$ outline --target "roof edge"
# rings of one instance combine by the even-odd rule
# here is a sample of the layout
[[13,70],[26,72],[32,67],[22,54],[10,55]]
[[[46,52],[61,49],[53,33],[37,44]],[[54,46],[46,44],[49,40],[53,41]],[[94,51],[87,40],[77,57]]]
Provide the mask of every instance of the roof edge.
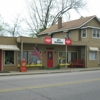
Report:
[[39,36],[47,34],[50,34],[62,31],[64,31],[64,32],[68,30],[71,30],[80,28],[86,24],[93,19],[96,18],[98,20],[99,24],[100,22],[96,15],[94,15],[94,16],[89,19],[89,20],[85,22],[81,25],[78,27],[66,29],[59,30],[50,32],[39,34],[38,33]]
[[81,27],[86,24],[90,21],[95,18],[98,19],[95,15],[93,17],[81,25],[79,26]]

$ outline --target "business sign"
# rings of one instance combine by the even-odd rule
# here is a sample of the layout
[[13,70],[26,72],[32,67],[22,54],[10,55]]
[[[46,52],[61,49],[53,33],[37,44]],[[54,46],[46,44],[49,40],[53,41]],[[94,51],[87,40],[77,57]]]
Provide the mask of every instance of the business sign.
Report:
[[44,39],[44,43],[47,44],[53,44],[66,45],[71,45],[72,44],[72,40],[69,38],[63,39],[59,38],[55,38],[45,37]]
[[52,44],[60,44],[65,45],[65,39],[56,38],[52,38]]
[[45,37],[44,39],[44,43],[47,44],[52,44],[52,38],[48,37]]
[[67,45],[71,45],[72,44],[72,40],[67,38],[65,40],[65,44]]

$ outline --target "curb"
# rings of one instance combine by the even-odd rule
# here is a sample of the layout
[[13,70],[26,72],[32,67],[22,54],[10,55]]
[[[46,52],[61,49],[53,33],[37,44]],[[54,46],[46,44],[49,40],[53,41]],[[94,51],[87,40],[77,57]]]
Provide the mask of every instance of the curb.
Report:
[[22,72],[18,73],[20,72],[16,73],[11,73],[13,72],[9,73],[0,73],[0,76],[12,76],[25,75],[30,75],[43,74],[48,74],[61,73],[68,73],[77,72],[90,71],[100,70],[100,68],[96,69],[82,69],[78,70],[80,69],[75,70],[77,69],[73,70],[74,69],[70,70],[61,70],[57,71],[45,70],[45,72]]

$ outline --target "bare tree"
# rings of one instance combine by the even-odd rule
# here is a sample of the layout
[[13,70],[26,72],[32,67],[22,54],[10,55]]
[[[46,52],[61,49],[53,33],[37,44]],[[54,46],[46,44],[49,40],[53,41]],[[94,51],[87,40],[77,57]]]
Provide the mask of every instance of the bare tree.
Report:
[[13,23],[9,25],[11,26],[6,30],[10,33],[11,36],[16,37],[14,36],[18,36],[22,33],[20,31],[21,29],[21,25],[20,25],[22,21],[22,19],[20,19],[20,15],[17,14],[15,18],[14,16],[14,20],[10,21]]
[[27,1],[28,13],[29,17],[30,18],[26,19],[27,26],[28,25],[31,30],[32,34],[39,33],[39,32],[44,30],[48,27],[52,25],[57,23],[58,19],[58,17],[60,17],[64,15],[67,15],[67,18],[71,16],[70,15],[69,11],[72,9],[73,9],[79,13],[79,10],[84,8],[86,6],[86,2],[82,0],[31,0],[31,2],[28,1],[30,0],[25,0]]
[[5,36],[6,32],[7,32],[6,29],[9,25],[5,22],[4,21],[3,17],[0,15],[0,36]]
[[16,14],[14,18],[13,18],[9,24],[4,22],[3,18],[0,14],[0,36],[10,36],[14,37],[22,35],[26,36],[24,35],[30,36],[26,33],[28,32],[26,31],[24,26],[26,25],[24,25],[25,23],[22,18],[21,18],[19,14]]

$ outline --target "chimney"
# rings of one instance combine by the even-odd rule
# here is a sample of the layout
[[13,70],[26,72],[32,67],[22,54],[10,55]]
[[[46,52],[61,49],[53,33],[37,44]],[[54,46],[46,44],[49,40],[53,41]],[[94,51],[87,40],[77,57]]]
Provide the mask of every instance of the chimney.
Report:
[[58,17],[58,29],[62,28],[62,17]]

